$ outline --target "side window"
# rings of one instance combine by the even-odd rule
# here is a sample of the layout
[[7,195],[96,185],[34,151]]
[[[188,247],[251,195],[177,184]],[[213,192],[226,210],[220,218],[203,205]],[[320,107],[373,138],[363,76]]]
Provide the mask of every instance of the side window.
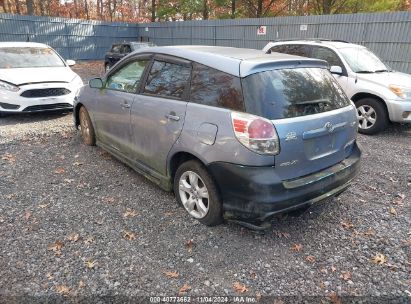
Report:
[[122,50],[122,52],[123,54],[127,54],[131,52],[131,48],[130,45],[123,45]]
[[165,97],[173,98],[182,99],[182,98],[190,77],[191,68],[190,67],[174,63],[167,62],[155,60],[150,70],[145,87],[143,93],[153,95],[157,95]]
[[118,53],[118,55],[121,51],[121,45],[113,45],[111,51],[113,53]]
[[270,49],[271,51],[271,52],[286,53],[287,55],[288,51],[288,45],[278,45],[276,46],[275,46]]
[[140,79],[143,74],[146,64],[150,60],[146,59],[144,60],[140,60],[131,62],[114,73],[115,74],[110,75],[106,82],[106,88],[116,90],[123,91],[131,93],[134,93],[139,85]]
[[301,56],[304,57],[308,57],[308,46],[301,44],[292,44],[288,45],[283,45],[273,46],[275,47],[271,48],[272,52],[276,52],[283,53],[291,55]]
[[238,111],[244,111],[244,107],[242,95],[241,82],[239,78],[234,76],[208,67],[200,64],[194,64],[191,85],[190,101],[193,102],[206,105],[220,107]]
[[312,52],[311,57],[314,58],[324,60],[328,62],[330,66],[339,66],[343,67],[343,65],[340,59],[337,54],[333,51],[327,48],[314,46],[312,50]]

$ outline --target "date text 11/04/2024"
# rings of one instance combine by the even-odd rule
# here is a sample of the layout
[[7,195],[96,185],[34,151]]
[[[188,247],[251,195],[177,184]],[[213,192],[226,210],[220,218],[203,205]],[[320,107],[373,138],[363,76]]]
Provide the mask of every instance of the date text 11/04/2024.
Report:
[[257,297],[241,296],[235,296],[231,297],[225,296],[198,296],[194,297],[186,296],[155,296],[150,298],[150,303],[257,303]]

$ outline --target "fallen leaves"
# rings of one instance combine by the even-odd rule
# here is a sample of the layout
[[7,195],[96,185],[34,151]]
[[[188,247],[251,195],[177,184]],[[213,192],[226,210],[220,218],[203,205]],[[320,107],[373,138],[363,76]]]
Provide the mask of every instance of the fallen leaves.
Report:
[[402,206],[404,205],[404,201],[406,197],[407,196],[401,193],[400,193],[396,195],[394,201],[393,199],[392,204]]
[[58,240],[57,241],[49,245],[48,245],[47,249],[50,251],[52,251],[57,255],[61,255],[61,250],[64,245],[64,243]]
[[315,256],[311,255],[309,255],[305,257],[305,260],[311,263],[314,263],[316,259],[315,260]]
[[91,260],[89,260],[85,262],[85,265],[87,269],[94,269],[97,264],[97,261]]
[[124,212],[123,216],[124,218],[128,218],[132,217],[131,218],[136,216],[139,214],[135,211],[130,209],[128,209]]
[[190,252],[191,253],[193,248],[195,244],[193,240],[194,239],[191,239],[185,242],[185,247],[187,248],[188,252]]
[[273,234],[280,238],[284,238],[286,239],[290,238],[290,234],[289,233],[275,230],[274,232],[273,230]]
[[244,293],[248,291],[248,288],[243,284],[239,282],[235,282],[233,285],[234,290],[238,293]]
[[303,246],[304,245],[298,244],[294,244],[291,248],[292,251],[296,252],[300,252],[302,250]]
[[65,169],[61,167],[57,168],[56,168],[54,172],[56,174],[61,174],[65,173]]
[[165,271],[164,273],[167,277],[172,278],[177,278],[179,277],[179,273],[176,271]]
[[24,215],[23,214],[23,218],[27,221],[29,220],[32,214],[30,211],[26,211]]
[[398,215],[396,209],[394,207],[390,207],[389,212],[391,215],[396,216]]
[[372,259],[372,262],[376,264],[381,265],[387,263],[388,260],[386,256],[382,254],[378,253],[380,254],[376,254]]
[[352,279],[352,274],[348,271],[342,271],[340,277],[342,279],[345,281],[347,281]]
[[64,285],[59,285],[57,286],[56,287],[56,291],[60,294],[64,296],[68,296],[70,292],[70,288]]
[[79,166],[84,165],[82,164],[84,163],[80,162],[77,161],[72,164],[75,166]]
[[103,202],[107,204],[111,204],[115,203],[116,199],[113,197],[104,197],[103,200]]
[[85,238],[84,239],[84,244],[88,245],[94,242],[94,237],[90,236],[89,236]]
[[130,240],[134,240],[135,238],[135,233],[134,233],[130,231],[124,230],[123,233],[123,238],[130,241]]
[[341,225],[343,228],[348,230],[353,228],[355,226],[352,224],[353,223],[347,220],[343,220],[345,221],[341,221]]
[[192,289],[192,287],[190,285],[186,284],[185,284],[179,289],[179,293],[186,293]]
[[70,234],[67,238],[68,240],[72,242],[76,242],[78,241],[80,237],[78,233],[74,233]]
[[2,157],[2,160],[6,161],[12,164],[14,164],[16,161],[16,159],[14,155],[9,153],[5,153]]

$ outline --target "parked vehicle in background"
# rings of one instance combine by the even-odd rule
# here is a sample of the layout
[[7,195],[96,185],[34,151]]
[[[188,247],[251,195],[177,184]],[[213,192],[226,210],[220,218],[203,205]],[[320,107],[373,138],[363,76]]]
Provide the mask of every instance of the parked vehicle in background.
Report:
[[88,86],[83,87],[76,99],[74,114],[75,126],[80,128],[84,143],[91,145],[99,145],[166,190],[174,191],[177,199],[190,215],[206,225],[217,225],[225,218],[260,223],[281,212],[302,208],[344,191],[358,172],[361,153],[356,143],[357,129],[356,109],[328,71],[326,62],[281,54],[268,55],[256,50],[206,46],[153,47],[135,52],[118,63],[103,79],[91,79]]
[[366,134],[374,134],[385,129],[389,121],[401,123],[411,123],[411,75],[393,71],[382,62],[378,57],[365,47],[360,45],[339,41],[315,40],[295,40],[291,41],[271,42],[262,49],[267,53],[277,52],[325,60],[329,63],[331,71],[349,98],[356,104],[359,123],[359,132]]
[[156,46],[156,45],[150,42],[123,42],[125,43],[121,43],[113,44],[110,50],[106,53],[105,57],[104,68],[105,66],[105,71],[108,71],[116,63],[121,59],[127,55],[132,52],[140,49],[143,48]]
[[69,68],[76,62],[72,60],[65,61],[57,52],[47,45],[29,42],[0,42],[0,114],[26,112],[31,112],[72,109],[74,98],[77,92],[83,84],[81,78]]

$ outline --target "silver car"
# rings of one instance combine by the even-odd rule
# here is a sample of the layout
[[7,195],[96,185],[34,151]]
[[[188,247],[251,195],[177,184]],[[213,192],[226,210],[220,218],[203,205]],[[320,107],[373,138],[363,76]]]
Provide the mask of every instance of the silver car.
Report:
[[74,116],[75,127],[80,127],[84,142],[89,145],[99,145],[164,189],[175,193],[177,199],[190,215],[206,225],[217,225],[225,218],[259,225],[278,213],[306,207],[344,191],[358,172],[361,153],[356,143],[357,129],[356,110],[328,70],[324,61],[281,54],[267,55],[257,50],[202,46],[181,46],[148,48],[131,54],[118,63],[103,79],[94,78],[80,92],[75,101]]
[[333,41],[314,39],[312,40],[300,40],[273,42],[268,43],[262,51],[269,53],[276,52],[313,58],[325,60],[329,63],[331,72],[351,100],[356,104],[359,122],[359,132],[370,135],[385,129],[389,122],[411,123],[411,75],[391,70],[374,54],[364,46],[340,41]]

